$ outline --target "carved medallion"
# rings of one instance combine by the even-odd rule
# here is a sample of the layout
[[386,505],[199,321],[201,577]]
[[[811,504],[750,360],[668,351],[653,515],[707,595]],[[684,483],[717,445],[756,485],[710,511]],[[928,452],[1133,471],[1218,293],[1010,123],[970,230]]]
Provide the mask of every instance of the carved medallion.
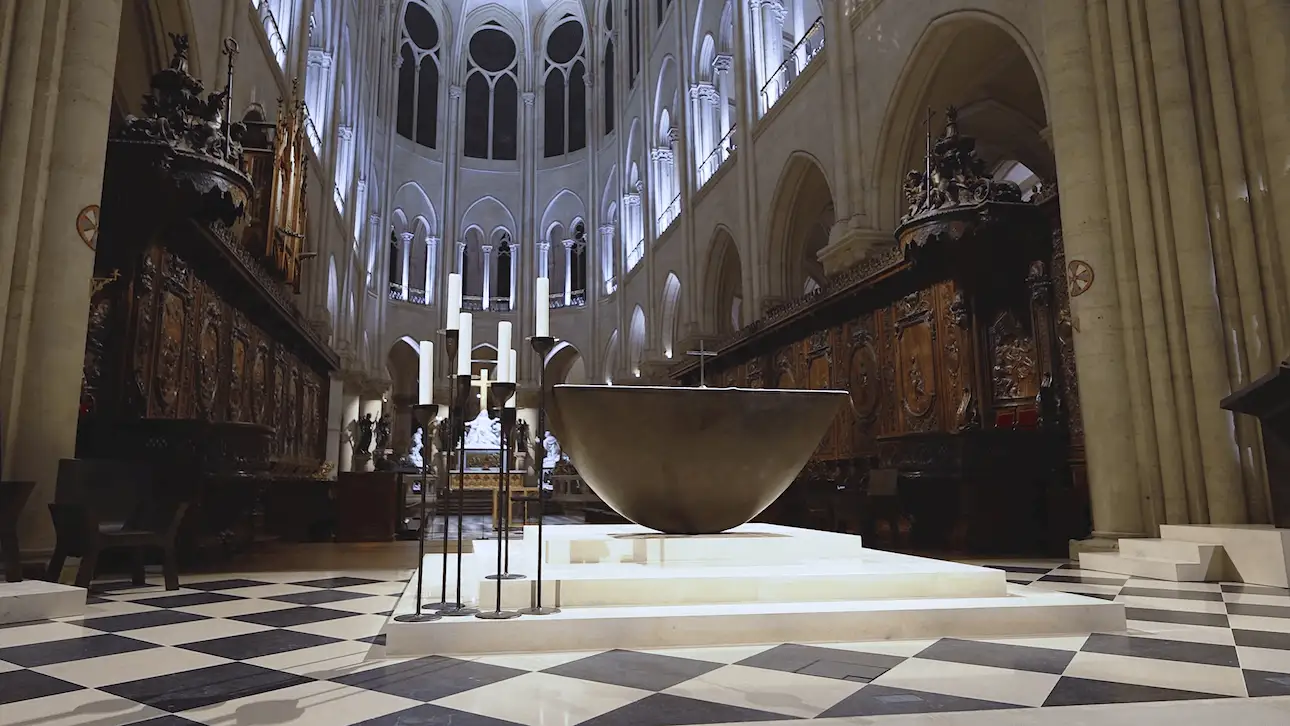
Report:
[[180,365],[186,316],[185,302],[177,293],[165,291],[162,298],[160,327],[161,333],[157,355],[156,366],[153,377],[156,395],[157,413],[163,416],[172,416],[176,414],[180,387]]
[[1077,297],[1085,293],[1092,287],[1095,276],[1093,268],[1086,262],[1082,260],[1072,260],[1068,263],[1069,297]]

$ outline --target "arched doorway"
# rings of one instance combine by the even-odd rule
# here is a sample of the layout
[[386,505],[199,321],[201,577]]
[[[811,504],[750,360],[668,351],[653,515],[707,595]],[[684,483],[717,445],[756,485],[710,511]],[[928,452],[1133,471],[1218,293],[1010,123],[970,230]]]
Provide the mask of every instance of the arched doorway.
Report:
[[793,299],[823,285],[825,281],[824,269],[817,255],[827,245],[830,231],[835,220],[834,204],[828,180],[817,161],[808,155],[799,153],[791,156],[781,175],[771,210],[769,249],[769,277],[767,289],[770,295],[782,299]]
[[743,326],[743,274],[741,258],[732,236],[726,228],[720,227],[715,233],[709,250],[704,283],[704,296],[702,316],[703,328],[720,336],[728,335]]

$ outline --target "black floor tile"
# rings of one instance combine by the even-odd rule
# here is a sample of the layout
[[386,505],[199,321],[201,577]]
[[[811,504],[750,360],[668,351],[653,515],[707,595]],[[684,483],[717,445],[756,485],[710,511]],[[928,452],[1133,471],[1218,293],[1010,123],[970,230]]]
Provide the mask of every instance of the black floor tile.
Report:
[[1120,590],[1120,596],[1131,596],[1183,600],[1223,602],[1222,592],[1186,590],[1164,587],[1140,587],[1126,586]]
[[355,613],[341,611],[333,609],[305,606],[236,616],[229,619],[272,627],[282,628],[327,621],[347,617],[355,617]]
[[1290,674],[1266,672],[1253,670],[1243,670],[1248,694],[1251,697],[1276,696],[1290,696]]
[[1092,634],[1083,646],[1082,651],[1115,655],[1232,667],[1239,667],[1239,661],[1235,648],[1230,646],[1106,634]]
[[135,600],[136,603],[160,608],[174,608],[187,607],[234,601],[244,599],[236,596],[214,592],[197,592]]
[[1290,618],[1290,600],[1287,600],[1287,606],[1275,606],[1259,604],[1235,603],[1227,603],[1226,608],[1229,615],[1238,615],[1280,618]]
[[1221,585],[1222,592],[1231,593],[1269,595],[1278,595],[1290,598],[1290,589],[1279,588],[1269,586],[1253,585],[1234,583],[1225,583]]
[[193,721],[171,714],[144,721],[135,723],[130,726],[204,726],[198,722]]
[[1099,585],[1117,587],[1123,586],[1128,578],[1115,578],[1097,576],[1058,574],[1051,574],[1040,577],[1037,581],[1077,584]]
[[235,589],[275,584],[272,583],[248,579],[235,578],[233,579],[228,579],[191,584],[185,582],[184,587],[191,590],[216,591]]
[[1029,646],[983,642],[948,638],[943,638],[917,654],[918,659],[927,659],[1059,675],[1063,673],[1073,658],[1075,652]]
[[359,642],[369,643],[375,645],[382,646],[386,645],[386,633],[381,633],[374,636],[359,639]]
[[819,718],[825,718],[970,711],[1008,709],[1021,708],[1017,705],[934,693],[916,691],[870,684],[820,714]]
[[1204,613],[1151,608],[1143,608],[1125,607],[1126,619],[1131,620],[1180,624],[1215,627],[1226,628],[1230,626],[1226,615],[1214,613]]
[[0,661],[6,661],[24,667],[31,668],[155,648],[160,646],[112,634],[103,634],[52,641],[0,649]]
[[906,659],[900,657],[849,651],[824,647],[793,644],[782,644],[739,662],[738,665],[846,680],[867,682],[876,678]]
[[353,726],[518,726],[512,722],[447,708],[431,704],[427,704],[383,716],[356,724]]
[[163,609],[120,615],[89,618],[76,623],[98,631],[118,633],[125,631],[183,623],[209,619],[203,616],[174,610]]
[[101,687],[98,690],[166,711],[174,713],[264,693],[310,682],[309,678],[238,662]]
[[330,679],[334,682],[426,702],[523,675],[526,671],[438,656],[433,656],[365,670]]
[[722,664],[664,655],[642,653],[624,650],[611,650],[547,669],[543,672],[577,679],[654,691],[660,691],[722,667]]
[[789,717],[773,713],[666,694],[656,693],[642,699],[583,722],[578,726],[686,726],[704,724],[722,724],[757,721],[783,720]]
[[243,660],[339,642],[339,639],[282,629],[276,629],[267,631],[257,632],[184,644],[182,648],[232,660]]
[[1239,646],[1255,647],[1284,650],[1290,650],[1290,633],[1232,629],[1235,644]]
[[0,673],[0,705],[76,691],[83,690],[81,686],[28,670],[16,670]]
[[378,580],[350,577],[335,577],[291,583],[296,585],[310,587],[330,589],[335,588],[350,587],[383,582],[382,580]]
[[1003,570],[1010,573],[1043,575],[1053,571],[1054,568],[1048,567],[1020,566],[1015,566],[1003,564],[986,564],[982,566],[992,569]]
[[339,590],[329,590],[323,589],[270,597],[264,599],[302,605],[317,605],[348,600],[373,597],[370,595]]
[[1068,677],[1062,677],[1044,702],[1044,706],[1062,706],[1107,703],[1124,703],[1187,700],[1221,698],[1221,695],[1096,680]]

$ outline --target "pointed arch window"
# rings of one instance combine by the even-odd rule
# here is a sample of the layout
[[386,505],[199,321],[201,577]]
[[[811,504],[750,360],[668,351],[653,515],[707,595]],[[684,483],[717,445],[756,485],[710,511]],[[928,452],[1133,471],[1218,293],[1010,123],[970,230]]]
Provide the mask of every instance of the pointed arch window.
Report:
[[396,129],[401,136],[429,148],[437,148],[438,112],[440,85],[440,59],[441,37],[439,26],[426,7],[416,2],[409,2],[404,13],[402,40],[399,57]]
[[495,291],[494,296],[499,299],[511,300],[513,276],[512,271],[512,246],[509,233],[503,233],[498,246]]
[[586,118],[585,35],[582,25],[570,15],[548,36],[543,65],[545,69],[544,92],[544,157],[551,158],[583,149],[586,145]]
[[608,135],[614,131],[617,111],[615,96],[616,68],[615,47],[613,29],[613,2],[606,3],[604,22],[605,41],[602,79],[603,93],[603,112],[604,134]]
[[640,44],[641,8],[640,0],[629,0],[628,18],[629,54],[629,84],[634,86],[640,69],[641,42]]
[[468,45],[463,152],[466,157],[472,158],[502,160],[517,160],[518,116],[518,57],[516,42],[495,23],[490,22],[474,33]]

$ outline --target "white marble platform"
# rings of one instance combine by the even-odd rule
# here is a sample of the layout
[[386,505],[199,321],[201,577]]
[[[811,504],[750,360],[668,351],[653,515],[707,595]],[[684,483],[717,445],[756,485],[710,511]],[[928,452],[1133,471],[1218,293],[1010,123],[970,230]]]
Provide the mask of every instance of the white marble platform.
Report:
[[[687,538],[658,535],[632,525],[546,527],[543,604],[562,607],[561,614],[501,621],[454,617],[421,624],[390,622],[387,627],[387,651],[392,655],[439,654],[464,655],[502,652],[677,647],[853,640],[1058,634],[1124,630],[1124,606],[1102,600],[1008,585],[1001,570],[866,549],[857,536],[764,525],[746,525],[724,535]],[[533,604],[538,550],[535,527],[527,527],[523,541],[512,541],[509,571],[527,575],[525,580],[502,581],[503,609],[517,609]],[[475,553],[463,557],[462,580],[466,603],[489,609],[496,606],[496,582],[483,577],[496,570],[496,541],[477,541]],[[424,559],[424,601],[438,602],[444,557],[432,554]],[[395,615],[411,612],[414,606],[415,576],[395,610]],[[455,556],[447,558],[450,594],[455,589]]]
[[17,583],[0,582],[0,625],[80,615],[85,612],[87,591],[82,588],[39,580],[25,580]]

